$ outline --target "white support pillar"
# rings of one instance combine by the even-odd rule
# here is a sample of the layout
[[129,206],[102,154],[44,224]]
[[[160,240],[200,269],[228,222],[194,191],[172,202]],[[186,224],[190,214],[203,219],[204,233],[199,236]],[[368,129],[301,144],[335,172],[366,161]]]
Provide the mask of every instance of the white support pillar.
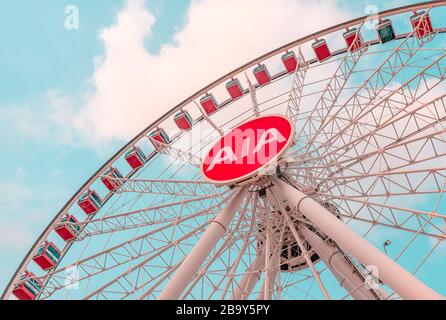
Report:
[[363,281],[357,274],[355,269],[347,262],[339,251],[334,247],[328,244],[320,237],[305,226],[301,225],[298,229],[325,264],[331,271],[340,284],[346,291],[351,293],[352,298],[356,300],[374,300],[377,298],[365,286]]
[[247,190],[247,186],[241,188],[227,205],[210,224],[208,228],[189,254],[185,258],[173,276],[158,297],[159,300],[174,300],[179,298],[189,283],[192,281],[198,270],[205,260],[209,255],[217,243],[224,235],[228,226],[234,217],[236,212],[240,205]]
[[259,251],[257,256],[251,265],[243,276],[239,284],[235,288],[231,298],[231,300],[243,300],[248,298],[251,292],[257,283],[260,279],[261,273],[261,268],[263,264],[264,266],[265,260],[265,254],[264,249]]
[[398,294],[404,299],[414,300],[417,299],[444,299],[444,297],[426,285],[391,259],[362,237],[356,233],[321,205],[292,186],[275,177],[270,177],[274,184],[272,188],[283,195],[288,201],[290,206],[295,207],[299,212],[307,217],[316,227],[346,250],[365,266],[370,266],[375,265],[378,269],[380,279],[388,285]]
[[315,267],[312,261],[311,262],[311,257],[307,250],[306,251],[305,245],[298,233],[294,224],[291,219],[285,211],[282,204],[278,198],[281,196],[274,194],[271,190],[267,190],[267,194],[271,199],[273,204],[275,203],[279,210],[284,213],[283,216],[297,243],[303,257],[314,276],[324,296],[328,300],[332,300],[320,277],[320,274]]
[[277,254],[273,255],[270,259],[270,262],[267,268],[271,268],[271,266],[275,266],[276,267],[272,270],[265,270],[264,273],[265,277],[259,292],[256,299],[259,300],[271,300],[274,290],[274,285],[276,281],[277,274],[279,273],[280,266],[278,266],[279,264],[279,254],[275,253]]

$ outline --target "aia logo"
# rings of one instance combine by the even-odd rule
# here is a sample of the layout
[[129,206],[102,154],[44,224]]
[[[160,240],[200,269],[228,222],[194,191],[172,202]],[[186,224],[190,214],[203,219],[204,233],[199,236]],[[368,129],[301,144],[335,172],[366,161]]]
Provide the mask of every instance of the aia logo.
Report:
[[275,115],[257,118],[244,123],[235,128],[219,140],[207,154],[202,163],[202,175],[209,181],[220,184],[239,181],[255,175],[260,170],[266,167],[277,159],[289,145],[293,137],[293,129],[292,125],[288,119],[282,116]]

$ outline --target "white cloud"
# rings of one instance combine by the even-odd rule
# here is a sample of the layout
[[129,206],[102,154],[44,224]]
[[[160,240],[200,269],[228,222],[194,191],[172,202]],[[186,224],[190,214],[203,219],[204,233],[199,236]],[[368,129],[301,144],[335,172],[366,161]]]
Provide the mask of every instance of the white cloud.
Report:
[[[53,174],[49,174],[46,180],[41,182],[38,190],[34,189],[29,186],[28,179],[32,178],[20,164],[15,168],[15,179],[0,181],[0,222],[0,249],[10,253],[16,250],[27,248],[31,245],[33,241],[51,219],[63,198],[67,196],[68,190],[52,179]],[[28,205],[32,202],[32,206]]]
[[0,207],[8,208],[14,210],[18,208],[24,202],[26,202],[33,198],[33,191],[21,182],[19,181],[9,181],[7,182],[0,182],[0,193],[2,196],[0,199]]
[[16,105],[1,106],[0,111],[0,116],[3,125],[0,129],[1,135],[6,144],[12,144],[16,146],[30,139],[34,141],[50,143],[54,145],[67,144],[72,144],[75,140],[75,133],[72,121],[75,116],[74,102],[66,96],[60,92],[54,91],[49,91],[42,96]]
[[173,37],[173,43],[162,45],[159,53],[153,54],[149,53],[144,45],[145,38],[150,40],[151,29],[155,22],[155,17],[145,8],[143,0],[129,0],[118,15],[116,23],[100,32],[100,39],[103,43],[105,51],[102,57],[97,58],[95,71],[92,79],[95,89],[72,122],[74,127],[88,136],[96,143],[115,138],[127,140],[172,107],[205,85],[238,66],[264,53],[299,37],[348,19],[350,15],[338,8],[335,1],[321,0],[317,1],[289,0],[193,0],[187,13],[186,23]]
[[27,212],[21,212],[24,208],[24,203],[28,202],[34,198],[33,191],[21,182],[19,181],[8,181],[6,182],[0,182],[0,193],[2,196],[0,200],[0,248],[3,248],[7,251],[18,248],[25,245],[29,245],[30,239],[27,225],[15,223],[17,219],[24,223],[26,219]]
[[29,228],[19,225],[16,223],[2,222],[0,229],[0,249],[4,252],[11,253],[15,250],[27,248],[32,244],[32,238],[29,231]]

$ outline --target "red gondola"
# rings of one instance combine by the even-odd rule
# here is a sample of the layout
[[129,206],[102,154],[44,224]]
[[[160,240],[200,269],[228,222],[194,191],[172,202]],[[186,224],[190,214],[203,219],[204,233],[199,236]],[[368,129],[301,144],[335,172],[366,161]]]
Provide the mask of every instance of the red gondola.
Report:
[[40,280],[33,278],[36,275],[31,272],[25,271],[20,277],[19,281],[14,288],[12,292],[19,300],[35,300],[42,290],[43,286],[42,282]]
[[239,98],[244,95],[244,92],[240,82],[238,79],[233,79],[226,83],[226,87],[232,99],[235,100]]
[[423,38],[429,35],[433,32],[433,28],[430,17],[428,13],[425,14],[425,11],[421,11],[417,13],[416,13],[410,17],[411,24],[414,29],[418,27],[416,34],[418,38]]
[[347,30],[343,35],[343,36],[347,46],[348,50],[353,52],[359,49],[363,46],[363,41],[362,37],[360,33],[356,28],[354,28]]
[[187,111],[183,110],[181,110],[174,116],[174,120],[178,128],[182,130],[188,130],[192,128],[193,121],[190,115]]
[[294,52],[292,51],[285,53],[281,58],[282,61],[288,73],[291,73],[295,71],[298,66],[298,64],[296,56]]
[[58,262],[60,258],[60,252],[58,248],[51,242],[44,242],[46,243],[42,244],[33,258],[33,262],[34,261],[44,270],[48,270],[54,268],[54,267]]
[[102,183],[106,186],[108,190],[113,192],[114,191],[119,188],[122,183],[122,182],[115,180],[116,179],[121,179],[123,178],[122,174],[118,171],[118,169],[112,167],[106,170],[101,178]]
[[128,150],[125,154],[125,159],[134,170],[135,170],[143,166],[146,160],[146,158],[144,154],[140,148],[139,147],[135,147]]
[[[167,145],[169,142],[169,138],[167,134],[164,129],[160,128],[158,128],[149,133],[149,135],[153,140],[151,141],[156,150],[163,149],[164,147],[163,145]],[[162,145],[158,144],[157,142],[161,143]]]
[[253,71],[254,75],[257,80],[258,84],[262,86],[271,82],[271,77],[268,70],[265,65],[266,64],[260,64],[262,65],[258,65]]
[[312,47],[316,55],[319,62],[322,62],[330,58],[332,55],[327,45],[326,40],[322,39],[315,41],[312,45]]
[[71,215],[67,215],[69,216],[64,216],[61,220],[60,224],[55,228],[55,231],[63,240],[68,241],[72,240],[76,238],[80,232],[80,226],[76,225],[73,225],[78,223],[77,219],[73,216]]
[[77,202],[80,208],[88,215],[96,213],[101,207],[102,205],[102,200],[94,190],[88,190],[79,198],[78,202]]
[[212,94],[208,94],[206,95],[200,99],[200,103],[207,115],[210,115],[219,109],[218,104],[215,98]]

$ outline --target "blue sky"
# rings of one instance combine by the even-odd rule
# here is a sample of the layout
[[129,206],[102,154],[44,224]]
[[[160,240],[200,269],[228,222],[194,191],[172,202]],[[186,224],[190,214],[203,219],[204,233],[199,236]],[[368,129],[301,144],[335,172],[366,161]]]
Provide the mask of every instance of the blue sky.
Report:
[[[87,79],[94,73],[94,58],[103,52],[102,44],[98,39],[98,31],[114,22],[117,14],[125,2],[121,0],[79,1],[55,1],[45,0],[40,2],[18,1],[0,4],[0,37],[3,42],[0,54],[0,144],[4,150],[0,159],[0,165],[7,168],[0,177],[0,223],[3,233],[0,237],[0,252],[2,256],[0,267],[0,287],[2,288],[36,237],[68,198],[123,142],[110,142],[106,152],[97,152],[93,146],[84,147],[81,143],[52,143],[52,136],[58,132],[53,127],[42,128],[40,123],[34,125],[40,129],[22,128],[18,125],[24,118],[38,121],[42,103],[49,103],[45,96],[51,91],[66,92],[73,96],[81,96],[85,90],[90,90]],[[159,22],[154,25],[153,41],[146,43],[148,50],[157,52],[161,43],[169,41],[176,27],[181,25],[184,20],[184,10],[188,1],[161,1],[147,1],[147,7],[159,16]],[[65,7],[70,4],[76,4],[79,9],[79,30],[68,30],[64,27]],[[41,137],[41,129],[47,132]],[[16,113],[17,108],[25,111]],[[15,121],[16,125],[9,123]]]
[[[0,178],[0,257],[0,288],[3,288],[29,247],[59,209],[89,176],[135,132],[143,128],[138,121],[131,130],[113,133],[110,128],[103,129],[93,143],[88,142],[89,131],[77,123],[71,123],[69,118],[80,111],[80,107],[87,104],[91,96],[97,96],[97,72],[107,50],[101,37],[102,30],[116,24],[120,13],[126,4],[126,0],[84,0],[56,1],[48,0],[32,1],[19,0],[0,3],[0,38],[2,42],[0,53],[0,142],[1,149],[0,167],[4,169]],[[144,49],[152,56],[158,57],[163,50],[174,50],[168,45],[176,46],[176,41],[182,41],[178,34],[187,23],[190,2],[186,0],[147,0],[143,4],[155,19],[148,36],[144,38]],[[331,1],[346,16],[363,16],[366,5],[375,4],[382,10],[416,1]],[[79,30],[67,30],[64,25],[66,6],[72,4],[79,8]],[[272,48],[280,40],[267,38],[260,42],[251,44],[242,60]],[[199,80],[191,88],[187,88],[172,99],[177,102],[186,94],[202,84]],[[235,59],[223,67],[225,71],[239,61]],[[213,74],[204,73],[203,81],[212,80]],[[137,114],[129,113],[130,125]],[[97,104],[91,103],[88,115],[96,114],[90,110]],[[149,115],[143,120],[148,125],[152,120]],[[221,24],[231,24],[230,20],[220,20]],[[143,17],[142,21],[150,21],[150,17]],[[219,76],[223,69],[216,71]],[[201,63],[194,61],[185,63]]]

